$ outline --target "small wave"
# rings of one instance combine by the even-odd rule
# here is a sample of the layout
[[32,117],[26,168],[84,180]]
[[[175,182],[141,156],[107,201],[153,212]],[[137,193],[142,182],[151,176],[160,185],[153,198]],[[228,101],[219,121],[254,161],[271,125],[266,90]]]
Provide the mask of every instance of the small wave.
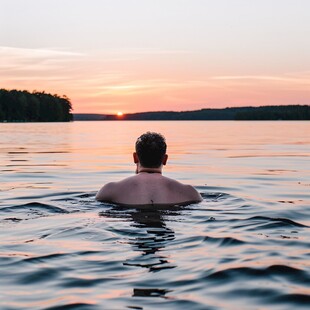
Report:
[[272,302],[280,303],[281,304],[285,304],[285,306],[291,305],[293,307],[290,309],[294,309],[294,307],[299,306],[305,307],[303,308],[305,309],[309,309],[310,301],[310,295],[302,294],[282,294],[271,299]]
[[247,297],[254,298],[264,298],[264,299],[268,298],[272,298],[279,295],[279,290],[270,288],[262,288],[258,287],[254,288],[246,288],[242,287],[244,288],[239,288],[233,289],[226,293],[229,296],[233,298]]
[[47,255],[33,257],[27,258],[26,258],[22,261],[27,262],[33,262],[31,263],[38,262],[47,262],[53,259],[55,259],[62,258],[66,256],[70,256],[72,254],[60,253],[55,253]]
[[267,222],[265,226],[264,225],[265,228],[278,227],[292,227],[290,226],[297,227],[309,227],[309,226],[302,224],[286,218],[274,218],[262,216],[256,216],[246,219],[250,221],[252,220],[259,221],[263,221]]
[[30,202],[30,203],[1,208],[0,211],[12,212],[21,211],[29,211],[33,210],[41,212],[46,212],[54,214],[57,213],[69,213],[68,211],[62,208],[58,207],[48,204],[41,203],[37,202]]
[[49,307],[47,308],[41,309],[44,310],[91,310],[98,309],[98,307],[94,305],[85,303],[72,303],[70,304],[62,305]]
[[236,246],[244,244],[245,242],[235,238],[229,237],[218,238],[206,236],[204,239],[204,241],[210,243],[214,244],[214,243],[219,245],[220,247],[223,246],[225,247],[230,246]]
[[65,288],[69,288],[78,287],[78,288],[83,287],[92,287],[103,282],[109,281],[112,279],[99,279],[101,278],[91,279],[73,278],[64,278],[66,279],[62,279],[61,284],[60,282],[61,287]]
[[226,193],[219,192],[215,192],[213,193],[201,193],[202,198],[206,200],[218,201],[221,200],[226,199],[232,196]]
[[230,280],[234,281],[236,279],[249,279],[256,280],[259,278],[271,278],[275,276],[280,277],[289,281],[301,284],[310,284],[310,277],[306,271],[292,267],[284,265],[273,265],[268,267],[260,269],[246,267],[232,268],[214,272],[206,276],[205,279],[209,281],[222,282]]
[[76,195],[75,197],[82,198],[87,198],[94,197],[96,193],[97,192],[92,192],[94,193],[84,193]]
[[58,269],[54,268],[39,268],[41,269],[35,272],[28,272],[24,275],[19,277],[18,282],[21,284],[31,284],[43,282],[50,281],[55,278],[60,274],[60,271]]
[[[12,198],[8,198],[11,199],[17,200],[34,199],[38,199],[50,197],[66,196],[70,196],[69,197],[59,198],[64,200],[69,199],[73,199],[75,198],[71,197],[72,195],[81,194],[80,192],[57,192],[55,193],[46,194],[41,195],[23,196],[16,197]],[[45,182],[43,183],[39,183],[42,184],[50,184],[49,182]]]

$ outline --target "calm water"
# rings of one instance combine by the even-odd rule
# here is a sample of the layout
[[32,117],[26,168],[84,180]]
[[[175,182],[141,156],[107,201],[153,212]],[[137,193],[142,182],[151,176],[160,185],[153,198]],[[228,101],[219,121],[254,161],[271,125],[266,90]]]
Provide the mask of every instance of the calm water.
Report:
[[[161,309],[262,309],[310,309],[310,122],[76,122],[58,124],[0,124],[0,309]],[[94,194],[104,184],[133,174],[132,152],[136,137],[148,130],[161,132],[167,137],[169,161],[164,171],[166,175],[195,186],[205,199],[202,203],[168,210],[148,209],[127,209],[94,201]]]

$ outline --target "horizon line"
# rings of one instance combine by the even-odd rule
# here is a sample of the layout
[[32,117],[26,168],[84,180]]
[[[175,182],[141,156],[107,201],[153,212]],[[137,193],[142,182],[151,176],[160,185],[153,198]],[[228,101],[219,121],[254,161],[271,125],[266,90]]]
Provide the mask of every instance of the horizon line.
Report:
[[[249,108],[253,108],[274,107],[281,107],[302,106],[310,106],[310,104],[286,104],[284,105],[263,105],[255,106],[251,105],[247,106],[230,106],[223,108],[204,108],[192,110],[177,110],[179,111],[167,110],[147,111],[137,112],[123,113],[121,116],[136,114],[151,113],[176,113],[189,112],[193,112],[205,110],[219,110],[232,109]],[[72,112],[71,114],[79,114],[100,115],[109,115],[114,116],[118,114],[116,113],[113,114],[109,113],[91,113],[85,112],[81,113],[77,112],[77,113]]]

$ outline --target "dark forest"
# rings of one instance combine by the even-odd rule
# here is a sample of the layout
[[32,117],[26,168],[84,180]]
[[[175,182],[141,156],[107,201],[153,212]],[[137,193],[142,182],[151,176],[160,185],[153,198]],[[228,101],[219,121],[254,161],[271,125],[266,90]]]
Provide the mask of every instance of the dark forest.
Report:
[[0,122],[67,122],[72,120],[72,106],[69,98],[64,95],[60,96],[56,94],[52,95],[44,92],[33,91],[32,93],[25,91],[0,89]]

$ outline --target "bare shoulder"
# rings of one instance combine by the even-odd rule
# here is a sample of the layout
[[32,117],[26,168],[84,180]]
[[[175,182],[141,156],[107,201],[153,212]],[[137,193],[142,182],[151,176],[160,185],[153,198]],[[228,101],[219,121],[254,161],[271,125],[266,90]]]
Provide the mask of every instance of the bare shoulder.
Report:
[[96,196],[96,200],[103,201],[112,201],[115,194],[115,193],[117,186],[117,182],[111,182],[106,184],[97,192]]
[[198,191],[191,185],[185,184],[182,183],[176,180],[165,177],[165,179],[167,186],[171,189],[180,193],[189,201],[193,201],[198,202],[202,201],[202,198]]
[[183,189],[185,193],[190,201],[195,201],[199,202],[202,201],[202,198],[199,192],[191,185],[189,185],[183,184]]
[[189,185],[184,185],[185,189],[189,196],[193,198],[194,201],[198,201],[198,202],[202,201],[202,198],[200,194],[193,186]]
[[119,198],[120,192],[124,191],[130,184],[134,183],[135,176],[132,176],[117,182],[111,182],[106,184],[100,189],[96,195],[96,200],[108,202],[113,202],[117,200]]

